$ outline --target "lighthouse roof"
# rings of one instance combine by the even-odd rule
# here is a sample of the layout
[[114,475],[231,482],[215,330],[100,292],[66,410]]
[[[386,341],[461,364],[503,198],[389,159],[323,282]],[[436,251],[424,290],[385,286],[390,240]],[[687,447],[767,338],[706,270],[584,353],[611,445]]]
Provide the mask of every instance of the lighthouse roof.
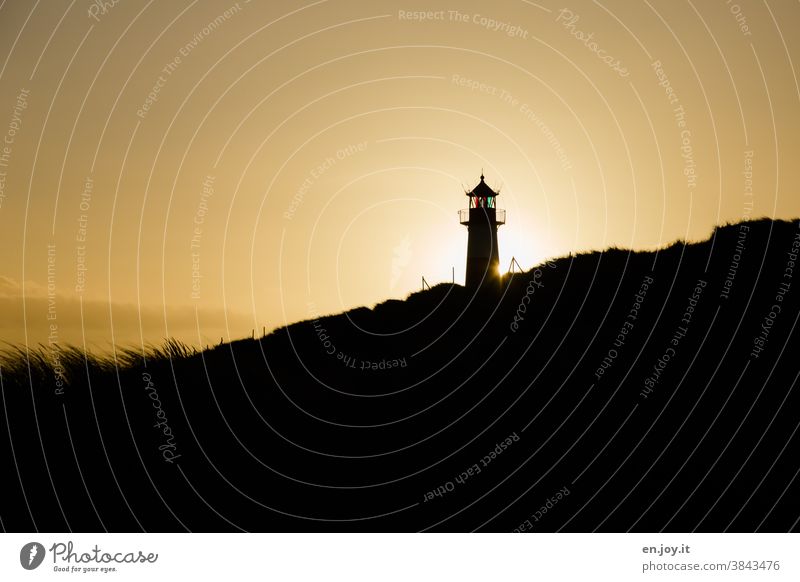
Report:
[[489,186],[485,183],[483,174],[481,174],[479,184],[475,186],[472,191],[465,193],[471,197],[490,197],[497,196],[499,193],[495,191]]

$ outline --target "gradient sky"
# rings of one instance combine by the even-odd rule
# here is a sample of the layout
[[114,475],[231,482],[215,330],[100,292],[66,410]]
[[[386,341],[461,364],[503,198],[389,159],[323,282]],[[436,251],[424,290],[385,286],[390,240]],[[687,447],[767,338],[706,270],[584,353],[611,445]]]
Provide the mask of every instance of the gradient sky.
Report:
[[134,1],[7,0],[0,5],[0,155],[0,339],[9,342],[46,342],[54,324],[57,341],[104,347],[112,343],[160,342],[167,335],[201,345],[325,313],[407,296],[426,280],[463,282],[467,232],[456,217],[482,170],[508,214],[498,240],[504,269],[513,255],[525,269],[548,257],[614,245],[647,250],[680,239],[706,239],[714,225],[763,216],[788,218],[800,215],[800,93],[793,63],[800,63],[798,2],[655,1],[485,2],[319,2]]

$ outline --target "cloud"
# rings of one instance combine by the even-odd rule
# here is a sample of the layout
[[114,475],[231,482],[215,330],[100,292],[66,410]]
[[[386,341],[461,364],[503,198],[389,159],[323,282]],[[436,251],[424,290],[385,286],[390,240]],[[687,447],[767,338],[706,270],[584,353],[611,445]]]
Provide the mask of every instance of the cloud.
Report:
[[161,344],[166,338],[175,338],[193,345],[202,346],[219,342],[221,337],[226,340],[249,336],[255,326],[252,315],[219,309],[197,308],[193,306],[141,307],[137,305],[94,300],[82,300],[78,297],[59,294],[50,299],[42,285],[26,282],[24,298],[21,283],[12,278],[0,276],[0,342],[32,345],[45,344],[52,339],[61,344],[84,345],[105,350],[113,345],[138,345],[142,343]]
[[[23,285],[18,281],[12,278],[0,275],[0,298],[5,297],[21,297],[23,294]],[[24,296],[42,297],[46,296],[46,287],[43,286],[33,281],[25,281]]]

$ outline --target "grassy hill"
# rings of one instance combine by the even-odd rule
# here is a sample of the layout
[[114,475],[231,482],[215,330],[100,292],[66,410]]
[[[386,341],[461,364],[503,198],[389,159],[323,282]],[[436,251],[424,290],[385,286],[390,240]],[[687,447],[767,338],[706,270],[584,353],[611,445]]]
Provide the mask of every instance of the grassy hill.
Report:
[[73,349],[61,350],[55,370],[52,353],[19,351],[3,355],[0,457],[5,477],[0,513],[5,530],[174,531],[192,530],[309,531],[785,531],[798,529],[800,395],[797,390],[800,299],[800,222],[760,220],[717,228],[708,241],[646,252],[613,249],[563,258],[506,278],[499,293],[478,293],[448,284],[395,301],[289,325],[259,339],[238,341],[195,353],[174,342],[144,355],[128,350],[104,361]]

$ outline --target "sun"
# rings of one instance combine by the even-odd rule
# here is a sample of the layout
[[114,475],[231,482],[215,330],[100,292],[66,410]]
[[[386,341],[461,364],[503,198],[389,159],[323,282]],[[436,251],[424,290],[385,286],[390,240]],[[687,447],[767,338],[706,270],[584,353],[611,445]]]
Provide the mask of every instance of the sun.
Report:
[[511,226],[507,225],[500,229],[498,235],[499,257],[500,261],[499,270],[501,275],[509,273],[512,259],[513,258],[523,270],[527,270],[542,262],[552,254],[551,250],[541,244],[541,238],[521,226]]

